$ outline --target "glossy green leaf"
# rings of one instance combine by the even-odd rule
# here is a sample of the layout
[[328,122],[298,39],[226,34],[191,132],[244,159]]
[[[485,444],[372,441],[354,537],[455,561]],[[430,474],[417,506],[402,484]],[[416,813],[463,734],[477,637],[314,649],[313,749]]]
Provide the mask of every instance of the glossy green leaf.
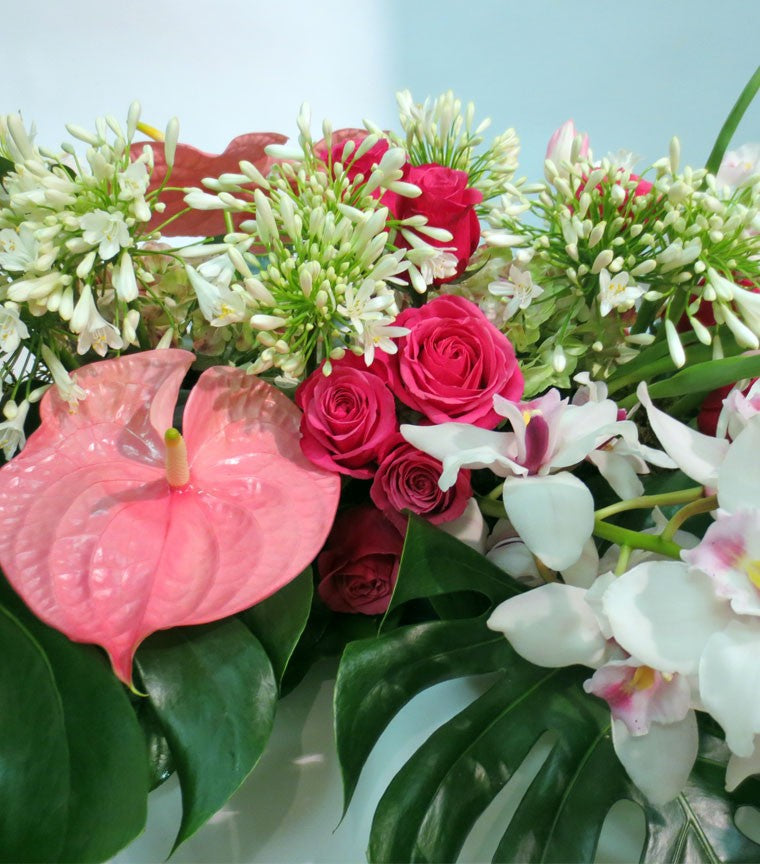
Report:
[[29,617],[26,625],[46,652],[61,700],[68,746],[69,772],[69,803],[63,847],[58,860],[73,862],[95,862],[108,859],[142,832],[147,819],[148,763],[144,739],[134,711],[124,688],[115,677],[102,653],[92,646],[73,643],[60,633]]
[[707,170],[713,174],[717,173],[726,150],[743,116],[760,88],[760,65],[746,84],[718,134],[716,141],[706,163]]
[[70,799],[69,754],[63,707],[53,673],[43,648],[17,618],[0,606],[0,702],[0,862],[56,861],[64,843]]
[[363,766],[374,745],[391,719],[413,696],[436,683],[465,675],[499,670],[509,658],[510,651],[504,637],[487,629],[483,619],[461,621],[431,622],[400,628],[377,638],[350,643],[342,656],[336,680],[334,699],[337,746],[344,786],[344,806],[348,806]]
[[277,685],[269,658],[260,643],[239,620],[232,618],[212,624],[161,632],[152,635],[138,650],[136,660],[143,684],[169,741],[182,791],[183,814],[174,849],[190,836],[229,799],[257,763],[270,735],[277,699]]
[[259,640],[270,658],[278,684],[282,681],[283,676],[297,643],[305,629],[311,608],[313,593],[313,574],[310,566],[294,580],[264,601],[245,611],[239,616]]
[[493,603],[499,602],[524,590],[522,586],[472,548],[416,516],[410,516],[396,587],[389,607],[389,611],[412,599],[429,598],[450,599],[451,595],[461,592],[476,592],[488,598]]
[[[760,376],[760,355],[743,355],[704,362],[688,366],[666,379],[649,385],[648,390],[652,399],[678,397],[689,393],[710,391],[743,379]],[[620,407],[629,408],[637,401],[637,397],[633,394],[620,402]]]

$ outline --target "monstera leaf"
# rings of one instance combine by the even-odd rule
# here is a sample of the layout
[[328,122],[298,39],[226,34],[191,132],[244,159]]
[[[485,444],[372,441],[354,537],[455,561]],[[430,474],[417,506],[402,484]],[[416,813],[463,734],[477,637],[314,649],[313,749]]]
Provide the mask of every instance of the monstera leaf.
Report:
[[[493,860],[500,862],[527,861],[592,862],[606,816],[615,802],[628,798],[641,806],[646,820],[646,838],[641,861],[760,861],[760,847],[740,832],[733,821],[739,807],[760,801],[760,782],[752,778],[731,796],[723,788],[727,748],[712,732],[702,731],[700,755],[688,784],[679,797],[662,808],[653,807],[630,781],[613,751],[608,707],[585,693],[581,685],[589,673],[583,668],[548,669],[536,667],[519,657],[502,636],[486,629],[487,612],[475,618],[454,618],[403,627],[348,646],[341,661],[335,695],[337,740],[348,806],[363,765],[382,731],[403,705],[432,683],[465,675],[502,671],[488,690],[431,735],[394,778],[378,804],[371,832],[368,857],[374,862],[439,862],[455,860],[476,820],[507,783],[540,738],[551,732],[552,746],[507,826]],[[392,608],[412,598],[432,598],[477,590],[493,605],[521,590],[520,586],[472,550],[420,520],[411,519]]]

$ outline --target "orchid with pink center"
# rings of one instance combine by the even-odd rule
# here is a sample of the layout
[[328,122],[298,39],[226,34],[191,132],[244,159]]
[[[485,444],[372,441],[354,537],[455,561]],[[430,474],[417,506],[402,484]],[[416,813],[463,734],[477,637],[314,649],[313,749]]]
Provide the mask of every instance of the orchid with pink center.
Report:
[[[496,432],[461,423],[448,423],[424,427],[401,425],[401,432],[409,443],[440,460],[444,468],[439,483],[442,489],[449,489],[461,468],[490,468],[496,475],[504,477],[503,498],[507,516],[531,552],[554,570],[563,570],[578,560],[593,531],[594,519],[594,499],[585,485],[567,470],[583,460],[600,447],[607,447],[618,438],[623,438],[632,448],[638,445],[635,423],[618,419],[618,408],[611,399],[589,400],[583,405],[570,404],[554,389],[545,395],[529,402],[514,403],[499,396],[494,396],[494,409],[511,423],[512,432]],[[599,466],[605,477],[606,462],[599,459]]]
[[156,630],[217,620],[258,603],[292,580],[316,556],[332,524],[340,490],[339,477],[313,466],[300,452],[298,409],[276,389],[236,368],[214,367],[202,373],[186,404],[183,422],[185,440],[171,427],[174,404],[182,379],[195,358],[190,352],[169,349],[136,354],[85,366],[77,371],[77,384],[86,394],[73,411],[54,387],[45,394],[41,404],[41,426],[30,437],[24,451],[0,470],[0,563],[9,580],[35,614],[76,641],[99,643],[107,650],[117,677],[131,685],[133,655],[141,640]]
[[[690,681],[686,676],[660,671],[627,654],[616,641],[617,634],[608,616],[605,600],[617,581],[612,573],[605,573],[588,590],[553,582],[508,600],[495,609],[488,621],[489,628],[502,632],[521,656],[537,665],[555,667],[582,664],[597,670],[584,686],[586,690],[606,700],[610,706],[613,745],[620,761],[636,785],[656,804],[663,804],[677,795],[688,777],[697,752],[697,729]],[[662,750],[667,750],[670,758],[662,759]]]

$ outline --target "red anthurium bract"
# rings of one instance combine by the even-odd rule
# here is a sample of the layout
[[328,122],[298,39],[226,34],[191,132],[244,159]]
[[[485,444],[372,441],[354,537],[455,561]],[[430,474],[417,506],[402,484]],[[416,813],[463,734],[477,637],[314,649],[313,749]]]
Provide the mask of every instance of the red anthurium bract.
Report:
[[[265,177],[276,160],[266,154],[265,149],[269,144],[284,144],[288,137],[278,133],[245,133],[233,139],[222,154],[208,154],[190,145],[181,143],[177,145],[174,163],[168,186],[174,188],[203,188],[201,181],[205,178],[215,178],[224,173],[239,173],[239,163],[244,160],[252,163]],[[221,211],[192,210],[169,223],[162,230],[163,236],[214,236],[226,233],[224,218]],[[167,206],[163,213],[154,213],[148,226],[153,230],[187,207],[184,201],[184,191],[162,191],[158,200]],[[148,191],[154,191],[163,181],[167,171],[162,142],[142,142],[132,145],[131,151],[134,159],[140,154],[146,143],[152,147],[154,155],[154,167]],[[236,224],[249,217],[245,214],[235,214]]]
[[91,364],[74,374],[87,395],[74,414],[52,387],[41,403],[41,427],[30,437],[24,450],[0,470],[0,565],[15,589],[38,616],[76,641],[98,643],[107,650],[118,678],[131,685],[133,655],[140,642],[153,631],[180,625],[199,624],[226,617],[262,601],[298,575],[316,556],[330,529],[338,503],[340,478],[310,464],[299,447],[300,411],[274,387],[238,369],[216,366],[203,373],[186,401],[183,424],[190,476],[185,486],[170,486],[166,475],[164,433],[171,427],[175,400],[194,355],[180,350],[150,351]]

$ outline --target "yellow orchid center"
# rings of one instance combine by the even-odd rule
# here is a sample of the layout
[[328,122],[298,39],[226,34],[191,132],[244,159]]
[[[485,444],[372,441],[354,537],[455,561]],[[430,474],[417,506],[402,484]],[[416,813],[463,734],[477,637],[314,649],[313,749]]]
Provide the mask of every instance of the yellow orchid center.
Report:
[[745,565],[746,572],[749,579],[756,588],[760,589],[760,560],[748,560]]
[[650,667],[644,665],[637,668],[630,682],[629,686],[633,689],[640,691],[651,688],[655,682],[655,670]]
[[186,447],[183,437],[177,429],[171,428],[166,431],[164,437],[166,448],[165,461],[167,482],[171,488],[182,488],[188,484],[190,476]]
[[528,426],[532,418],[536,416],[541,416],[542,414],[541,409],[524,409],[522,412],[522,417],[526,427]]

